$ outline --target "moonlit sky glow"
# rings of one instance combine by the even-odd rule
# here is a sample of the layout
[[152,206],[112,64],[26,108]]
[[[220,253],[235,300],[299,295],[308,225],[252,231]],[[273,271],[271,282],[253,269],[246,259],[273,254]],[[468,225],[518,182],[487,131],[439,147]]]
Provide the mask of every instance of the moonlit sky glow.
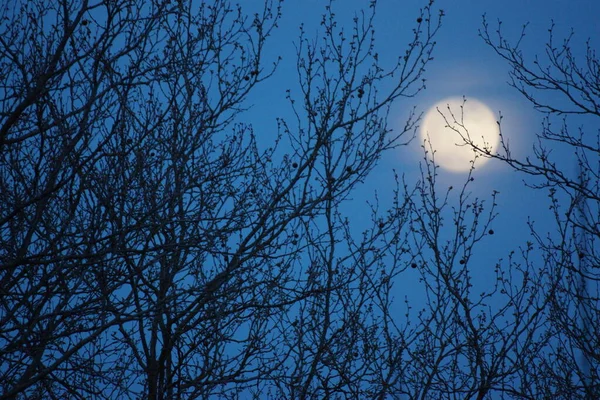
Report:
[[[474,99],[465,100],[455,97],[442,100],[430,107],[423,117],[420,127],[419,139],[424,142],[426,147],[430,144],[435,151],[435,160],[442,168],[455,172],[464,172],[470,169],[475,156],[472,148],[465,146],[463,137],[471,141],[480,148],[491,152],[497,149],[499,142],[499,130],[494,113],[484,104]],[[490,159],[478,157],[477,166],[480,166]]]

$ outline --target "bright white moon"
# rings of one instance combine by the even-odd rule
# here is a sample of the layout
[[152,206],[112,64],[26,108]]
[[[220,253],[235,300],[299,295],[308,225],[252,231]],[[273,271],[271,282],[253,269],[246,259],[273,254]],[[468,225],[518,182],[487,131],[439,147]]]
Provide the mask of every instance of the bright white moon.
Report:
[[[434,157],[437,164],[444,168],[454,172],[461,172],[468,171],[475,156],[473,149],[464,143],[462,136],[471,140],[481,149],[496,149],[499,143],[499,128],[493,113],[486,105],[479,101],[469,98],[464,102],[463,98],[454,97],[443,100],[432,106],[425,115],[420,130],[421,142],[425,141],[426,150],[430,150],[429,141],[435,153]],[[479,156],[476,165],[480,166],[489,159]]]

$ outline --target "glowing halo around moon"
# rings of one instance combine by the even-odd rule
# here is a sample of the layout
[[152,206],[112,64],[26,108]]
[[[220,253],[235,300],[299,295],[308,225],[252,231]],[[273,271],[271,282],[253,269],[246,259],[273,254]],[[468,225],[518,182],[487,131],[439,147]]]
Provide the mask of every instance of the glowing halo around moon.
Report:
[[[424,143],[429,152],[432,148],[435,152],[434,157],[436,164],[452,172],[465,172],[471,168],[475,153],[471,147],[464,144],[461,134],[474,142],[480,148],[494,150],[499,146],[499,128],[493,112],[483,103],[470,97],[465,102],[463,98],[457,97],[451,97],[438,102],[431,107],[424,116],[420,129],[421,143]],[[489,160],[484,157],[479,157],[476,165],[480,166]]]

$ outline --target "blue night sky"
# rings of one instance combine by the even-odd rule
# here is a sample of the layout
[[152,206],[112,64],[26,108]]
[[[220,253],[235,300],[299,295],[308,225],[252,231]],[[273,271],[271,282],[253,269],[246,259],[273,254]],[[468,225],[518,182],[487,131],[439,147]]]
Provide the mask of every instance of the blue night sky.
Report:
[[[421,57],[405,51],[411,45],[427,54],[428,45],[416,44],[413,29],[425,29],[427,23],[417,19],[432,1],[432,16],[444,15],[432,61],[425,65],[426,89],[392,103],[386,127],[391,137],[404,130],[411,115],[424,115],[443,99],[464,97],[484,103],[498,121],[515,159],[527,159],[543,130],[544,115],[510,84],[510,66],[481,37],[485,16],[493,40],[501,20],[502,36],[513,47],[527,27],[520,43],[525,65],[547,65],[546,47],[552,27],[557,48],[572,34],[570,46],[578,64],[585,65],[586,42],[600,50],[600,0],[378,0],[374,22],[375,48],[332,41],[329,53],[316,54],[327,68],[301,75],[312,78],[307,109],[296,65],[300,26],[317,48],[324,35],[320,23],[330,3],[343,38],[352,38],[353,18],[369,11],[371,0],[284,0],[281,17],[263,52],[249,49],[270,25],[253,22],[253,12],[265,10],[265,0],[233,0],[249,18],[244,23],[219,8],[225,22],[212,23],[209,11],[196,21],[174,8],[185,2],[164,2],[166,13],[138,32],[125,12],[113,21],[111,0],[82,13],[77,21],[85,37],[109,37],[105,49],[83,47],[80,67],[79,50],[65,58],[67,67],[50,57],[27,70],[37,54],[53,53],[36,47],[23,51],[4,84],[0,106],[10,111],[0,143],[15,152],[0,161],[10,168],[0,186],[14,188],[8,208],[0,210],[8,237],[0,247],[0,276],[9,296],[0,305],[0,316],[14,325],[0,331],[0,350],[12,369],[0,365],[0,376],[22,369],[22,377],[0,387],[28,394],[45,388],[46,380],[64,391],[92,376],[88,391],[160,391],[175,390],[181,393],[226,393],[227,398],[266,389],[291,393],[313,385],[324,392],[363,383],[358,361],[390,353],[373,367],[389,364],[384,372],[364,368],[365,385],[391,390],[386,373],[409,391],[422,383],[399,364],[414,362],[427,351],[430,325],[459,338],[454,345],[442,334],[432,346],[449,364],[430,376],[442,381],[452,366],[474,365],[468,353],[477,353],[479,393],[497,384],[482,367],[487,357],[511,359],[509,377],[525,387],[531,382],[517,370],[527,351],[516,351],[523,336],[555,335],[530,352],[559,347],[548,359],[551,365],[564,344],[589,339],[587,325],[583,336],[538,324],[536,315],[554,315],[546,300],[561,290],[538,293],[563,277],[542,269],[556,247],[539,248],[557,236],[556,215],[564,216],[564,205],[585,215],[586,199],[561,203],[554,214],[547,190],[531,188],[540,182],[498,160],[476,163],[472,174],[439,168],[435,178],[436,196],[419,196],[416,187],[427,187],[425,154],[418,126],[401,137],[401,146],[385,151],[374,168],[345,200],[334,181],[351,187],[371,165],[371,155],[388,143],[379,136],[385,101],[402,90],[394,80]],[[512,315],[517,322],[506,343],[486,355],[487,335],[479,344],[477,319],[493,318],[492,340]],[[575,148],[555,143],[550,157],[570,179],[577,180]],[[568,116],[569,130],[600,139],[600,126],[588,116]],[[61,12],[50,11],[44,18],[13,12],[25,24],[55,31]],[[338,45],[361,49],[349,63],[328,64]],[[556,304],[583,311],[586,304],[577,293]],[[396,334],[388,325],[398,326],[398,337],[383,337],[381,353],[367,342],[377,335]],[[341,107],[344,124],[334,125],[330,110],[346,101],[355,109]],[[551,91],[535,95],[559,107],[570,104]],[[442,201],[449,192],[447,203],[441,213],[420,204],[434,198]],[[571,220],[565,238],[585,238],[584,229]],[[351,100],[335,98],[323,107],[321,99],[337,84],[333,94],[352,93]],[[520,297],[507,292],[519,285],[533,303],[516,306]],[[561,254],[589,265],[580,246]],[[216,39],[226,29],[240,29],[222,48]],[[153,15],[155,2],[141,1],[137,13]],[[343,369],[330,360],[340,352],[347,352]],[[330,72],[343,74],[347,67],[352,79],[330,79]],[[485,207],[477,225],[472,222],[481,199]],[[310,134],[310,152],[295,151]],[[337,136],[348,140],[350,147],[330,145]],[[456,217],[462,187],[469,195]],[[493,201],[496,215],[489,227],[485,225]],[[332,147],[340,161],[329,169]],[[438,312],[448,313],[448,324],[436,320]],[[388,290],[392,286],[394,299],[388,315]],[[431,220],[444,222],[440,236],[437,232]],[[595,197],[593,222],[597,222],[600,209]],[[112,23],[125,30],[112,38]],[[194,35],[199,40],[178,56]],[[553,127],[560,127],[564,120],[552,116]],[[195,9],[212,1],[190,1]],[[597,151],[588,165],[600,165]],[[559,265],[566,277],[573,265]],[[229,107],[240,95],[246,103]],[[330,124],[321,132],[318,117]],[[87,109],[88,83],[93,108]],[[446,327],[463,325],[464,334]],[[468,311],[470,328],[460,320]],[[148,40],[145,31],[163,35]],[[319,132],[306,134],[306,123]],[[511,392],[498,386],[494,395]],[[573,384],[588,383],[584,374]],[[144,43],[137,55],[138,34]],[[598,244],[597,229],[589,243]],[[278,65],[269,79],[269,65]],[[296,115],[288,98],[296,100]],[[306,166],[292,159],[305,157]],[[303,371],[311,371],[305,385]],[[0,40],[0,51],[10,47]]]
[[[415,97],[402,99],[393,106],[388,127],[402,126],[413,106],[421,114],[437,102],[452,96],[475,98],[485,103],[497,115],[502,114],[502,133],[509,139],[513,153],[522,156],[530,153],[541,127],[543,116],[514,89],[509,86],[509,67],[479,36],[485,14],[492,34],[501,20],[504,37],[514,43],[519,37],[524,24],[528,24],[521,46],[527,61],[532,61],[537,54],[543,61],[551,23],[555,24],[555,39],[559,44],[574,29],[573,45],[582,57],[587,39],[597,40],[599,31],[597,17],[600,13],[600,2],[592,0],[507,0],[499,1],[465,0],[441,0],[434,3],[434,9],[442,9],[445,15],[432,62],[426,72],[427,88]],[[484,282],[492,275],[493,267],[502,257],[505,261],[509,252],[524,247],[531,236],[527,221],[531,219],[540,233],[553,230],[553,218],[548,209],[547,192],[531,190],[522,181],[527,178],[494,159],[474,170],[474,180],[469,187],[473,197],[489,199],[492,191],[497,190],[498,216],[493,225],[496,234],[480,245],[471,263],[481,271],[473,271],[475,279]],[[315,37],[327,2],[318,0],[284,1],[281,22],[266,54],[274,60],[281,55],[282,60],[273,78],[257,88],[250,100],[252,106],[245,119],[253,124],[258,137],[270,143],[276,134],[276,117],[291,118],[291,109],[285,98],[285,89],[299,94],[294,43],[298,43],[299,24],[304,24],[307,35]],[[354,192],[347,211],[358,231],[362,219],[369,220],[364,203],[377,196],[384,207],[392,195],[394,169],[411,185],[419,179],[419,168],[424,156],[418,135],[411,143],[385,154],[367,181]],[[377,51],[382,59],[394,60],[404,52],[420,9],[427,2],[416,0],[379,0],[375,22]],[[344,0],[334,2],[333,7],[340,24],[350,27],[354,15],[370,3],[366,0]],[[456,173],[440,169],[438,179],[439,187],[460,187],[466,181],[466,173]],[[400,299],[409,293],[410,282],[404,280],[397,286]],[[575,160],[572,154],[555,153],[568,165]],[[571,126],[585,125],[585,120],[570,119]]]

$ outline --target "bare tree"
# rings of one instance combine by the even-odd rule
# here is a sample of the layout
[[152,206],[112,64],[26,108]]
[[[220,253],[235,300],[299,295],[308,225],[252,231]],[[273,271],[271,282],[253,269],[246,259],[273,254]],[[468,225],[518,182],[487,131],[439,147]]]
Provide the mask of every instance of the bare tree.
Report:
[[392,66],[380,66],[374,43],[373,23],[375,3],[355,18],[349,31],[339,27],[331,4],[325,9],[319,41],[302,31],[297,51],[300,90],[287,92],[296,121],[279,120],[279,138],[265,150],[264,143],[242,119],[248,94],[277,68],[263,59],[264,49],[280,18],[280,3],[270,0],[253,16],[226,1],[36,1],[11,1],[1,12],[0,111],[0,397],[5,398],[262,398],[266,393],[275,398],[387,397],[403,384],[402,359],[417,332],[398,325],[390,309],[392,280],[410,266],[406,249],[412,202],[399,191],[393,208],[387,213],[372,205],[372,225],[358,238],[340,207],[374,167],[382,152],[408,142],[419,118],[412,114],[401,132],[391,132],[386,123],[390,104],[397,98],[414,96],[423,88],[422,76],[431,57],[441,17],[427,3],[416,20],[409,45]]
[[[510,253],[506,260],[490,260],[486,249],[494,243],[497,193],[493,192],[489,199],[474,198],[471,189],[475,183],[476,159],[460,187],[443,187],[439,180],[434,148],[426,140],[423,144],[425,156],[421,172],[421,179],[413,192],[405,182],[402,192],[410,208],[410,239],[407,248],[411,255],[411,267],[419,276],[419,282],[423,289],[424,303],[407,322],[407,326],[412,327],[402,339],[405,344],[403,358],[397,362],[402,371],[394,398],[492,399],[517,394],[521,375],[537,349],[544,345],[546,339],[537,334],[545,322],[545,311],[547,304],[543,287],[537,284],[546,269],[536,264],[529,246],[522,249],[520,254]],[[483,274],[494,278],[482,284],[473,282]]]
[[[513,43],[506,39],[500,22],[494,32],[485,18],[480,36],[494,51],[511,66],[510,85],[519,91],[544,116],[542,130],[537,136],[532,155],[522,158],[515,156],[506,138],[501,134],[501,150],[496,152],[478,146],[469,139],[468,126],[462,125],[460,118],[448,116],[458,134],[482,156],[499,159],[531,178],[526,182],[533,188],[547,191],[550,201],[549,206],[556,223],[556,230],[548,233],[540,232],[531,223],[531,231],[536,243],[528,243],[527,248],[533,252],[536,245],[541,253],[531,266],[537,277],[533,287],[545,295],[537,301],[543,305],[544,322],[531,333],[536,339],[536,345],[524,350],[523,363],[516,379],[511,384],[507,391],[514,397],[531,399],[544,398],[591,399],[600,397],[600,257],[600,133],[598,126],[600,114],[600,63],[591,40],[585,41],[581,58],[576,55],[573,31],[566,39],[557,42],[554,26],[551,27],[544,58],[527,54],[520,48],[525,36],[526,24],[518,39]],[[533,260],[528,255],[523,255],[527,265]]]
[[[281,18],[281,3],[267,0],[253,13],[225,1],[58,1],[13,1],[1,11],[0,66],[0,398],[300,398],[492,399],[496,397],[525,398],[599,398],[599,277],[598,273],[600,137],[570,130],[566,117],[557,131],[552,119],[579,113],[598,118],[599,63],[589,42],[583,65],[572,55],[570,38],[556,48],[552,34],[547,49],[548,65],[530,67],[517,45],[510,45],[499,30],[493,38],[486,22],[481,37],[513,66],[512,84],[547,116],[532,158],[514,158],[506,140],[498,154],[475,146],[481,156],[494,157],[533,177],[532,186],[548,190],[558,230],[548,236],[531,229],[535,239],[502,260],[478,265],[494,231],[496,192],[488,199],[472,198],[473,167],[460,188],[440,187],[434,151],[426,145],[420,180],[414,186],[398,175],[391,207],[381,206],[376,197],[365,209],[371,221],[358,232],[344,207],[384,152],[410,142],[419,119],[414,112],[398,132],[386,125],[389,106],[398,98],[418,95],[443,12],[435,13],[429,1],[417,16],[409,45],[391,66],[379,61],[374,38],[375,1],[346,25],[337,19],[332,2],[326,7],[316,38],[302,26],[296,52],[298,85],[284,93],[295,118],[279,120],[267,139],[244,120],[249,94],[275,73],[279,60],[265,60],[264,51]],[[425,300],[418,308],[407,299],[401,309],[397,303],[399,280],[416,278]],[[578,166],[575,174],[549,152],[554,148],[568,148]],[[473,270],[487,267],[496,279],[484,288],[474,284]],[[453,113],[453,127],[473,146],[459,113]],[[537,96],[538,90],[554,91],[568,100],[556,102]]]

